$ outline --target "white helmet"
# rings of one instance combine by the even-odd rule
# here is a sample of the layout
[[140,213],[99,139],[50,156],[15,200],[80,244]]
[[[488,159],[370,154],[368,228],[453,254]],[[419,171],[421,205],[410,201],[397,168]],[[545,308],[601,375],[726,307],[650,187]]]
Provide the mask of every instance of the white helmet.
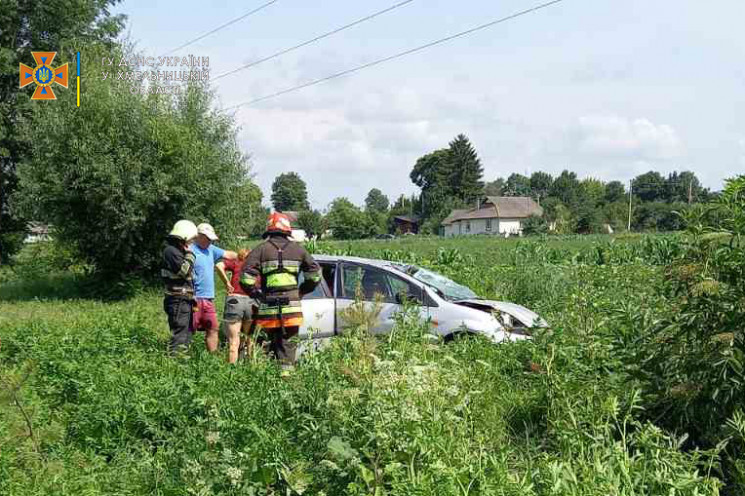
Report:
[[188,220],[181,220],[176,222],[171,231],[169,235],[180,239],[186,242],[191,240],[196,237],[198,233],[196,225],[192,222]]

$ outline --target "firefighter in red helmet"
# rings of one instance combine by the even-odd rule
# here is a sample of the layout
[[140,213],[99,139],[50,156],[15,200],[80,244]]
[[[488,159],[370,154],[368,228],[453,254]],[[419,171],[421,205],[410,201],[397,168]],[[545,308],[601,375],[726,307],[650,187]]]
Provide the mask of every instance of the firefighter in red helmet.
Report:
[[[263,242],[253,249],[245,262],[240,282],[242,287],[248,292],[253,293],[259,304],[254,321],[267,332],[270,338],[270,353],[285,365],[293,364],[296,359],[296,344],[292,338],[297,335],[303,322],[301,295],[311,292],[321,280],[321,269],[304,247],[289,238],[292,233],[290,219],[284,214],[276,212],[269,215]],[[261,292],[256,294],[255,283],[260,276]],[[298,286],[298,277],[302,271],[305,280],[302,285]]]

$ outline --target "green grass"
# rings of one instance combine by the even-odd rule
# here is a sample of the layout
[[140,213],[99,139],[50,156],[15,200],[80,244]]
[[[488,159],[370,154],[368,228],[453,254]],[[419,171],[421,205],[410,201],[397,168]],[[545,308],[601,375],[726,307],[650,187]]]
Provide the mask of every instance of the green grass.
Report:
[[643,420],[644,398],[628,370],[631,343],[639,332],[670,310],[662,292],[665,259],[675,257],[674,237],[595,238],[537,240],[404,238],[390,242],[320,243],[314,250],[416,261],[456,278],[485,297],[517,301],[541,312],[553,329],[530,342],[495,346],[474,338],[447,345],[426,339],[426,325],[402,314],[393,334],[375,340],[361,328],[351,328],[328,348],[307,357],[289,378],[282,378],[276,365],[259,356],[235,368],[226,364],[224,355],[205,354],[199,334],[189,357],[171,360],[165,354],[168,332],[159,294],[151,289],[125,301],[107,302],[84,298],[76,289],[79,275],[40,274],[23,270],[0,272],[0,494],[133,494],[520,495],[718,495],[718,453],[682,449],[679,437]]

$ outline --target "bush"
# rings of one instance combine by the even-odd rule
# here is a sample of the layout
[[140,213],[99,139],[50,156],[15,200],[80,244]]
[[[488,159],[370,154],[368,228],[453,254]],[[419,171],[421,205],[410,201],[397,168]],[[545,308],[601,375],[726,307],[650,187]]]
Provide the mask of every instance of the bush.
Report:
[[[35,142],[31,159],[19,167],[20,189],[15,201],[29,217],[54,224],[59,239],[71,245],[100,272],[112,275],[151,272],[157,264],[162,241],[176,220],[189,217],[196,222],[209,221],[224,235],[236,234],[245,229],[247,206],[260,204],[261,193],[248,180],[244,157],[235,142],[235,130],[231,118],[211,108],[211,96],[204,87],[192,83],[176,100],[159,96],[146,97],[131,91],[129,83],[93,78],[86,84],[86,104],[76,109],[74,92],[62,92],[55,105],[38,106],[29,132]],[[86,56],[88,73],[94,73],[100,53]]]

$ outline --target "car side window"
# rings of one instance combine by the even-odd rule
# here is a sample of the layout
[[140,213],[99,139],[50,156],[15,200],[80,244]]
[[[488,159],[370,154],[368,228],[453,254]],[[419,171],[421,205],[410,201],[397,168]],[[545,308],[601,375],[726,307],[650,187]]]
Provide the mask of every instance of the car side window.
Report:
[[[303,295],[302,299],[321,299],[328,298],[326,289],[325,288],[325,281],[322,280],[319,284],[317,284],[312,292],[307,294]],[[301,286],[304,281],[304,273],[300,272],[298,276],[298,284]]]
[[388,274],[388,280],[393,293],[394,298],[398,302],[395,295],[401,295],[415,303],[421,304],[422,296],[422,292],[420,288],[398,277]]
[[374,301],[379,297],[385,302],[394,302],[393,295],[390,289],[386,275],[383,271],[369,267],[365,267],[358,265],[344,264],[342,270],[342,277],[343,281],[342,292],[342,298],[355,299],[358,289],[361,293],[362,297],[365,301]]

